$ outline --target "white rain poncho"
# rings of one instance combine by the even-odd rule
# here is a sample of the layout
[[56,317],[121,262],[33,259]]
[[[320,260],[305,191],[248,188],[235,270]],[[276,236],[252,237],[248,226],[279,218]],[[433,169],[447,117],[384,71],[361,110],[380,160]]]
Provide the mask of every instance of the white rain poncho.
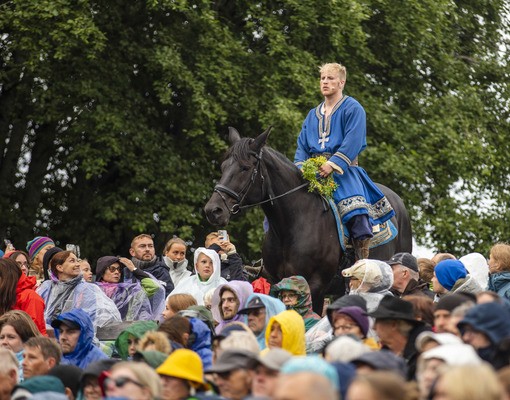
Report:
[[[219,286],[219,285],[228,283],[225,279],[221,277],[221,263],[218,252],[201,247],[194,252],[194,270],[195,274],[181,280],[177,287],[172,292],[172,294],[185,293],[192,295],[197,301],[198,305],[204,305],[204,295],[210,290]],[[196,270],[196,266],[199,255],[203,253],[211,259],[213,264],[213,272],[207,281],[201,281]]]

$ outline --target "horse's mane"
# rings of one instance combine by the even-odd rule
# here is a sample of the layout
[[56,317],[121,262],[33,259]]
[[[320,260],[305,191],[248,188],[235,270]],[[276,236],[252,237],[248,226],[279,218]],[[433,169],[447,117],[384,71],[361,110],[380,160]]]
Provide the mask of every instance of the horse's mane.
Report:
[[[241,138],[229,148],[225,154],[223,161],[224,161],[232,157],[237,162],[242,165],[249,166],[250,164],[250,156],[253,155],[253,150],[249,147],[253,140],[252,138]],[[264,148],[264,152],[269,154],[278,160],[283,164],[288,167],[294,165],[286,156],[274,149],[266,145]]]

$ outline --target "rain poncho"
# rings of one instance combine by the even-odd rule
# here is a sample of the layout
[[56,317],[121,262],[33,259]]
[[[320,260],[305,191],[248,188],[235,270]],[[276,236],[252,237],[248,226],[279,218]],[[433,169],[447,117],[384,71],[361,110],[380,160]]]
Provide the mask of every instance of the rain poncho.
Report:
[[81,275],[70,280],[63,282],[53,277],[49,280],[43,282],[37,291],[46,303],[45,316],[46,323],[48,324],[60,314],[67,311],[78,308],[86,312],[92,320],[95,332],[97,327],[103,327],[110,324],[121,322],[120,314],[114,302],[104,294],[100,288],[91,283],[84,282]]
[[505,299],[510,300],[510,272],[505,271],[503,272],[494,273],[489,276],[488,285],[488,289],[497,293],[500,297]]
[[164,301],[165,291],[162,285],[161,285],[147,273],[142,271],[134,271],[139,273],[141,280],[139,280],[136,274],[130,279],[124,280],[124,267],[121,271],[121,278],[119,283],[109,283],[102,281],[106,268],[116,262],[123,265],[117,257],[106,256],[99,259],[96,268],[96,284],[116,305],[123,321],[154,320],[159,320],[164,307]]
[[130,335],[131,335],[137,339],[140,339],[146,332],[151,331],[156,331],[158,327],[157,323],[153,321],[140,321],[142,322],[137,322],[122,331],[117,338],[115,342],[115,346],[119,355],[120,355],[123,360],[127,360],[129,356],[128,348],[129,348],[128,340]]
[[[70,353],[64,354],[62,359],[61,364],[66,365],[68,364],[77,366],[83,369],[87,367],[91,363],[99,360],[108,358],[99,348],[93,345],[94,337],[94,330],[92,322],[89,316],[82,309],[74,309],[70,311],[59,315],[56,319],[61,321],[66,320],[73,322],[80,326],[80,336],[74,350]],[[55,336],[58,342],[60,334],[60,329],[55,329]]]
[[382,298],[387,295],[392,296],[390,289],[393,284],[393,273],[391,267],[384,261],[364,259],[357,262],[351,267],[342,271],[343,277],[354,277],[361,282],[358,288],[350,291],[350,294],[357,294],[366,300],[367,306],[367,311],[370,313],[376,310]]
[[264,351],[268,351],[267,344],[268,344],[271,332],[271,328],[274,322],[278,322],[280,324],[283,336],[282,344],[282,348],[287,351],[296,356],[302,355],[306,355],[305,338],[305,328],[303,319],[295,310],[286,310],[270,318],[265,332],[266,348]]
[[35,292],[36,278],[33,276],[28,277],[23,273],[18,281],[16,291],[16,302],[13,309],[17,310],[21,310],[29,314],[39,330],[43,335],[47,335],[46,329],[46,325],[44,317],[45,305],[44,301],[40,295]]
[[[186,278],[182,279],[178,286],[174,290],[171,294],[184,293],[192,295],[197,301],[198,305],[204,305],[204,296],[208,291],[217,287],[222,284],[227,283],[225,279],[220,277],[221,269],[219,255],[214,250],[210,250],[200,247],[194,253],[194,270],[195,274]],[[199,255],[202,253],[212,259],[213,267],[213,272],[207,281],[202,281],[199,276],[196,270],[196,266]]]
[[211,348],[212,338],[211,340],[212,334],[209,328],[204,322],[197,318],[189,318],[191,326],[191,335],[195,336],[191,344],[190,349],[197,353],[200,357],[202,361],[204,369],[209,369],[212,365],[212,356],[213,354]]
[[272,287],[271,292],[274,297],[278,297],[279,292],[283,290],[295,291],[298,295],[298,299],[296,305],[287,308],[292,309],[299,313],[302,316],[305,323],[305,328],[307,331],[317,323],[320,321],[321,317],[313,311],[311,293],[308,283],[302,276],[297,275],[282,279],[279,283],[278,283]]
[[[246,304],[250,302],[253,298],[258,297],[262,302],[265,305],[266,317],[265,323],[266,327],[271,317],[272,317],[286,310],[286,308],[282,301],[273,297],[263,294],[255,293],[250,295],[246,301]],[[259,344],[260,350],[266,349],[265,334],[265,329],[263,329],[261,333],[257,336],[257,340]],[[243,319],[240,320],[246,324],[248,323],[248,315],[243,315]]]
[[214,320],[219,323],[214,331],[219,334],[226,324],[236,321],[243,321],[243,315],[236,315],[231,319],[223,321],[221,309],[221,302],[220,293],[224,290],[228,290],[234,293],[238,300],[239,304],[237,311],[244,308],[247,299],[253,292],[253,288],[249,282],[243,281],[231,281],[217,287],[212,297],[211,305],[211,309]]
[[486,258],[482,254],[478,253],[471,253],[464,256],[459,259],[464,265],[469,274],[479,285],[483,289],[487,288],[489,275],[489,267]]

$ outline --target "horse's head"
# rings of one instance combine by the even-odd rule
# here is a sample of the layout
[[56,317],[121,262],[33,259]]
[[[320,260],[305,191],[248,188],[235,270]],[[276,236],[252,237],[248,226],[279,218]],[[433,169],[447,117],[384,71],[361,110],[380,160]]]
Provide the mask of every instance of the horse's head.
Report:
[[263,194],[263,176],[261,172],[261,166],[262,150],[270,133],[271,127],[254,139],[246,138],[241,138],[236,128],[229,127],[229,140],[231,145],[221,166],[222,175],[214,190],[213,194],[204,209],[209,222],[216,226],[226,226],[232,214],[236,214],[243,205],[256,203],[262,200]]

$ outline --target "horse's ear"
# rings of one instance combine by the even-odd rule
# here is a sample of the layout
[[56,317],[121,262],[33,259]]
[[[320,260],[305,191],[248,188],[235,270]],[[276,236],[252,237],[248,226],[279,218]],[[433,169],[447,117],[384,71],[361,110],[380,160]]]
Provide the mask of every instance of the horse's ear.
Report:
[[233,127],[229,127],[229,141],[231,145],[235,144],[237,142],[241,139],[241,137],[238,131]]
[[252,143],[250,144],[250,148],[254,151],[258,152],[266,143],[269,135],[272,129],[272,126],[269,126],[267,130],[254,139]]

